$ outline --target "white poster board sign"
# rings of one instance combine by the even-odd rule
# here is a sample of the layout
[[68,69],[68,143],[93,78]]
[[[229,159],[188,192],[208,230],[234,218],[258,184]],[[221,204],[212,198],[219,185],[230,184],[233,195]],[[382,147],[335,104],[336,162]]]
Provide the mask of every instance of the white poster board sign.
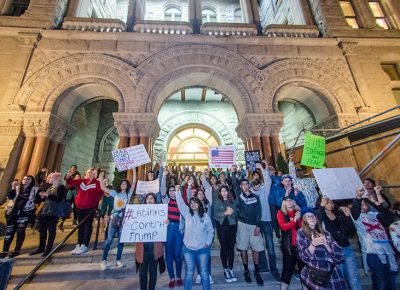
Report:
[[167,224],[164,222],[167,220],[168,204],[131,204],[126,206],[122,232],[120,241],[124,243],[145,242],[165,242],[167,235]]
[[144,164],[151,162],[150,158],[143,144],[134,146],[115,150],[112,151],[113,160],[116,164],[116,168],[120,171],[126,171],[124,170],[132,169]]
[[156,193],[160,191],[159,179],[158,178],[152,181],[137,181],[136,194],[139,195],[144,195],[148,193]]
[[230,167],[235,164],[236,164],[236,147],[234,146],[211,146],[208,153],[209,165],[210,168],[217,168]]
[[326,168],[324,169],[313,169],[313,173],[316,180],[323,196],[326,196],[333,200],[342,199],[350,199],[355,198],[357,188],[363,187],[362,181],[357,173],[354,168]]

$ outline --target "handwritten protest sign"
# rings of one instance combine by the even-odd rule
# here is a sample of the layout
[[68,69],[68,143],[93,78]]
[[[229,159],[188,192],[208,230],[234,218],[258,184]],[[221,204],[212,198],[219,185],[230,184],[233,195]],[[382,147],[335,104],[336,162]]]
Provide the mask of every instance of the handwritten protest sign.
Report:
[[255,150],[251,151],[246,151],[244,152],[246,165],[246,169],[248,169],[252,172],[254,172],[256,168],[256,163],[260,163],[261,162],[260,151],[258,150]]
[[363,187],[362,181],[356,172],[354,168],[328,168],[326,169],[313,169],[314,176],[323,195],[328,197],[333,200],[340,199],[351,199],[355,197],[357,187],[358,188]]
[[304,146],[303,153],[301,161],[301,165],[309,166],[311,167],[320,168],[324,167],[325,159],[325,138],[320,136],[314,135],[308,132],[304,136]]
[[132,204],[126,206],[125,214],[121,236],[121,242],[125,243],[142,242],[166,242],[167,226],[165,222],[167,218],[168,206],[167,204]]
[[216,168],[229,167],[236,163],[236,147],[234,146],[210,146],[209,149],[208,158],[209,156],[209,167],[212,168]]
[[152,181],[137,181],[136,194],[139,195],[144,195],[151,192],[153,193],[157,193],[160,189],[159,180],[158,178]]
[[125,148],[114,150],[112,152],[113,159],[116,164],[117,171],[122,171],[135,168],[141,165],[151,162],[150,158],[143,144],[139,145]]

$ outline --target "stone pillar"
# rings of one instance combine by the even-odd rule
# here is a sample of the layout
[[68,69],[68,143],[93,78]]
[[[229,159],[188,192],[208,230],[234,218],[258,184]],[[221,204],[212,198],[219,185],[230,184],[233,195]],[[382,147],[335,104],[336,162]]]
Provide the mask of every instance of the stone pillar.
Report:
[[253,17],[254,24],[256,25],[257,29],[259,35],[262,35],[262,28],[260,16],[259,10],[259,6],[257,0],[251,0],[252,13]]
[[271,139],[271,144],[273,155],[273,159],[275,163],[276,163],[278,156],[281,151],[280,146],[279,135],[279,131],[278,129],[274,129],[272,130]]
[[240,4],[242,12],[242,16],[244,21],[244,23],[253,23],[254,21],[251,4],[250,1],[252,0],[240,0]]
[[298,0],[299,7],[303,16],[305,23],[305,25],[313,25],[314,23],[311,12],[310,7],[308,1],[309,0]]
[[[136,132],[131,131],[130,133],[129,142],[129,147],[135,146],[139,144],[139,138]],[[128,170],[127,173],[127,178],[130,182],[132,180],[133,172],[133,170]]]
[[44,167],[48,169],[48,172],[52,172],[56,170],[54,168],[55,160],[59,143],[57,141],[53,140],[51,140],[49,145],[46,159],[44,165]]
[[29,135],[25,137],[25,139],[22,151],[20,157],[15,177],[16,179],[21,180],[26,174],[27,173],[32,154],[35,145],[36,137],[32,135],[30,137]]
[[261,150],[261,141],[259,136],[254,136],[250,138],[251,146],[252,150],[259,150],[261,154],[262,153]]
[[127,32],[131,32],[133,31],[133,27],[135,23],[135,1],[129,1],[128,8],[127,23],[126,21]]
[[135,3],[135,9],[134,14],[135,22],[139,20],[144,20],[145,12],[145,1],[143,0],[136,0]]
[[35,145],[33,150],[31,159],[27,173],[27,174],[32,175],[34,176],[37,172],[37,171],[43,167],[48,149],[50,141],[47,135],[38,135],[36,139]]
[[81,3],[81,0],[70,0],[68,6],[67,17],[78,17],[78,10]]
[[129,141],[129,137],[127,136],[120,136],[119,138],[118,149],[120,149],[128,147]]
[[63,143],[58,143],[57,149],[55,157],[55,161],[53,167],[54,171],[60,171],[61,169],[62,162],[65,149],[65,144]]
[[354,0],[352,1],[354,8],[354,9],[359,18],[361,23],[360,22],[362,28],[373,28],[377,27],[376,20],[368,4],[368,1],[362,0]]
[[400,1],[396,0],[382,0],[380,1],[383,7],[385,14],[391,25],[393,29],[394,28],[400,29]]
[[[139,180],[146,180],[147,176],[146,175],[149,170],[149,164],[145,164],[145,165],[140,166],[139,165],[137,174]],[[149,152],[149,144],[150,140],[148,136],[140,136],[139,139],[139,144],[143,144],[147,152]]]
[[270,165],[274,166],[275,162],[273,162],[272,153],[271,143],[269,134],[263,134],[261,138],[262,150],[263,159],[265,159],[269,165]]
[[0,0],[0,15],[5,15],[9,13],[10,11],[10,10],[13,0]]

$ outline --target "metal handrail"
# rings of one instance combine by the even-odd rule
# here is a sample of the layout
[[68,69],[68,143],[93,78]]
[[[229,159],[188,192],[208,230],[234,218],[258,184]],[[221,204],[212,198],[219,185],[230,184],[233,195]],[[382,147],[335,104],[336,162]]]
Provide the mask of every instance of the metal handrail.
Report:
[[79,224],[74,227],[70,233],[68,233],[66,237],[54,248],[52,250],[49,254],[45,257],[29,272],[27,276],[18,283],[14,288],[14,290],[20,290],[22,286],[33,278],[36,273],[52,256],[56,251],[62,247],[65,243],[72,235],[89,217],[91,215],[97,211],[97,209],[95,209],[92,211],[86,216],[84,218]]

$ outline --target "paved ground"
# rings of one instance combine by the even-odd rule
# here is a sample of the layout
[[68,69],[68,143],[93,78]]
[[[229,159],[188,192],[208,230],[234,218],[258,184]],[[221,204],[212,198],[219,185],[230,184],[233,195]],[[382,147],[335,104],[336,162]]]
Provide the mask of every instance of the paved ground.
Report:
[[[122,289],[139,289],[138,282],[138,277],[134,263],[134,245],[127,245],[124,250],[123,259],[125,265],[121,270],[114,267],[116,253],[115,244],[110,252],[109,259],[110,269],[104,271],[100,271],[99,264],[101,260],[102,248],[104,238],[104,234],[101,230],[100,237],[99,249],[90,251],[84,255],[80,256],[73,256],[69,254],[76,242],[76,233],[72,236],[64,248],[58,253],[43,267],[38,272],[34,279],[22,289],[42,290],[45,289],[78,289],[82,290],[91,289],[111,289],[115,290]],[[36,256],[32,257],[27,254],[37,247],[39,234],[36,230],[28,229],[23,249],[23,253],[16,258],[10,282],[7,289],[13,289],[16,284],[40,261],[40,257]],[[243,269],[238,255],[236,258],[234,269],[239,279],[234,283],[226,283],[223,277],[222,268],[220,262],[218,249],[212,250],[212,275],[215,281],[211,289],[228,289],[232,290],[239,289],[246,289],[259,288],[254,281],[252,284],[245,283],[241,274]],[[269,273],[262,273],[266,285],[259,289],[279,289],[279,286]],[[164,290],[169,289],[168,286],[169,279],[167,273],[158,276],[157,287]],[[57,230],[56,244],[62,240],[72,228],[71,221],[67,221],[64,232]],[[365,275],[360,268],[361,282],[364,289],[371,289],[370,284],[370,278]],[[282,268],[282,262],[278,242],[275,246],[276,249],[278,268]],[[296,290],[301,288],[300,282],[293,278],[290,289]],[[201,289],[201,287],[197,286],[192,289]],[[0,209],[0,215],[3,215],[3,210]],[[359,265],[361,265],[361,260],[359,259]],[[184,289],[182,287],[175,289]],[[252,265],[251,261],[248,265]]]

